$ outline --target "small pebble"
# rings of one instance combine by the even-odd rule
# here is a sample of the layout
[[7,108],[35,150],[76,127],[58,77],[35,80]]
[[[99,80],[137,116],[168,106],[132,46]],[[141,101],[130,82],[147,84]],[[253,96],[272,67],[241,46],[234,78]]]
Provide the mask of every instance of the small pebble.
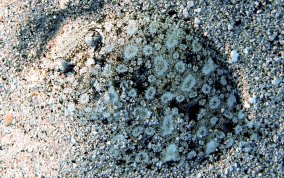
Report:
[[231,62],[233,63],[238,62],[239,54],[236,50],[232,50],[234,51],[231,51]]
[[72,137],[71,136],[71,140],[70,140],[73,145],[77,144],[76,140]]
[[278,77],[274,77],[273,81],[272,79],[272,84],[275,85],[279,85],[281,83],[281,79]]
[[60,9],[66,9],[68,5],[69,1],[70,0],[59,0],[59,5]]
[[199,18],[197,17],[195,17],[194,21],[194,25],[197,29],[198,28],[201,22]]
[[12,114],[9,113],[5,115],[4,118],[4,124],[5,126],[9,126],[12,122],[13,118]]
[[188,9],[186,8],[183,9],[183,14],[184,18],[188,18],[189,16]]
[[230,31],[233,30],[233,24],[229,24],[228,27],[229,32]]
[[248,54],[250,50],[251,49],[247,47],[242,51],[246,54]]
[[187,8],[190,8],[194,6],[194,2],[192,1],[188,1],[187,4]]

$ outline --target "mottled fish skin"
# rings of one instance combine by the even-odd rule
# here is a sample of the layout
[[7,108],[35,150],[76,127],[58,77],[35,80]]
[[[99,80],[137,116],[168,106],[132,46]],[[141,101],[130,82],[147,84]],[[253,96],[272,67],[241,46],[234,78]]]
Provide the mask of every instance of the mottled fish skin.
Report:
[[102,42],[102,37],[100,33],[97,30],[96,26],[93,24],[85,26],[84,26],[77,29],[73,30],[66,35],[60,40],[59,44],[56,44],[56,46],[51,54],[51,58],[56,59],[60,58],[69,61],[74,57],[77,52],[86,50],[90,47],[90,46],[91,45],[86,43],[85,39],[87,36],[93,38],[93,44],[91,47],[95,48],[98,44]]

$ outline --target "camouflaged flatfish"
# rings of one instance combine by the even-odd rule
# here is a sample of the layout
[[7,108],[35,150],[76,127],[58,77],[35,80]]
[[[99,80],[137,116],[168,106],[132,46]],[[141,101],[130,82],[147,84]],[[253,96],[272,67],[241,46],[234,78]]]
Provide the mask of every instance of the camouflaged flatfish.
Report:
[[66,33],[65,33],[58,37],[57,42],[56,40],[56,45],[51,52],[51,58],[56,59],[60,58],[69,61],[74,57],[77,52],[83,51],[91,47],[94,48],[98,47],[98,46],[102,41],[102,36],[94,24],[84,26]]

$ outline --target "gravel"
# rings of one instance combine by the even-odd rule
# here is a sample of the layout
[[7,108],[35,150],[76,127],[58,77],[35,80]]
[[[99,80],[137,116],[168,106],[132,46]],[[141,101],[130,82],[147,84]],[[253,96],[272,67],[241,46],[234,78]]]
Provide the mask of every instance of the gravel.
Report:
[[[173,2],[157,0],[143,1],[94,1],[90,0],[76,1],[63,0],[43,2],[37,1],[4,1],[0,2],[0,118],[0,177],[56,177],[92,177],[96,176],[117,177],[261,177],[284,177],[284,150],[284,90],[283,75],[284,71],[283,34],[283,0],[250,2],[233,0],[213,1],[183,1]],[[151,57],[159,53],[164,56],[172,55],[168,61],[158,57]],[[145,96],[144,92],[149,88],[153,91],[151,97]],[[177,96],[178,86],[182,85],[183,90]],[[157,31],[154,22],[160,20]],[[187,52],[191,53],[190,57],[182,56]],[[182,35],[181,29],[189,36]],[[179,59],[185,60],[175,65]],[[169,40],[164,44],[160,42],[164,40]],[[183,58],[193,59],[189,62]],[[179,36],[177,41],[175,35]]]

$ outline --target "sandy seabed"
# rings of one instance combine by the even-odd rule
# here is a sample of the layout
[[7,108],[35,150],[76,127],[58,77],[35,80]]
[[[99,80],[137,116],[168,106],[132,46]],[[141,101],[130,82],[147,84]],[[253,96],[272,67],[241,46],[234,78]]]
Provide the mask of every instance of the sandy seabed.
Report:
[[72,1],[64,0],[44,2],[23,0],[24,1],[0,1],[0,177],[104,177],[283,177],[284,116],[283,57],[283,1],[261,1],[257,2],[229,0],[218,1],[180,1],[176,3],[165,1]]

